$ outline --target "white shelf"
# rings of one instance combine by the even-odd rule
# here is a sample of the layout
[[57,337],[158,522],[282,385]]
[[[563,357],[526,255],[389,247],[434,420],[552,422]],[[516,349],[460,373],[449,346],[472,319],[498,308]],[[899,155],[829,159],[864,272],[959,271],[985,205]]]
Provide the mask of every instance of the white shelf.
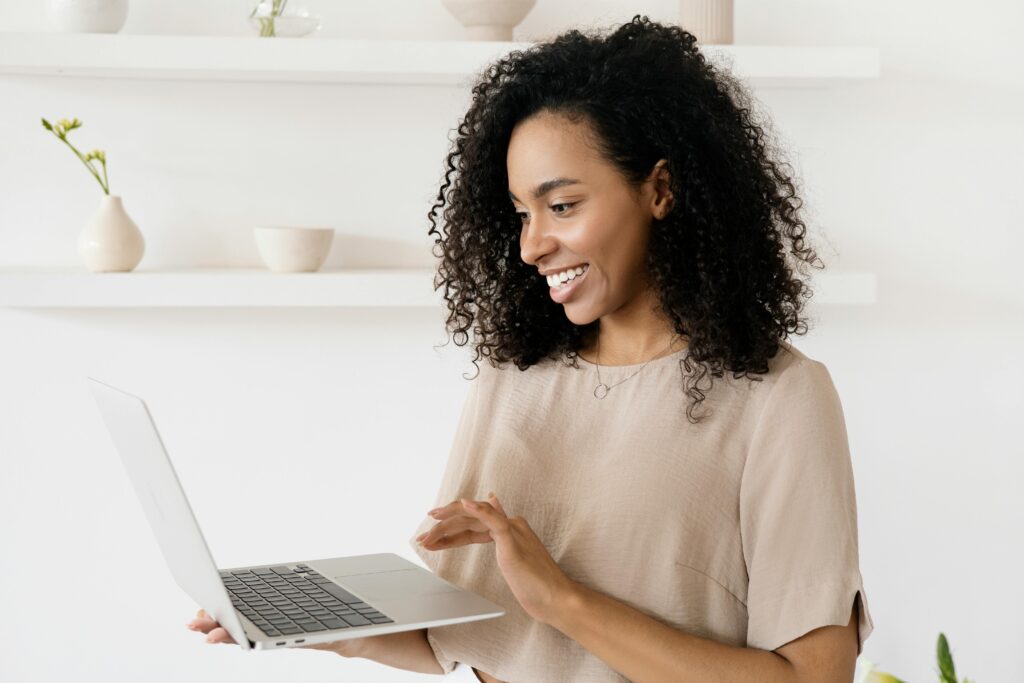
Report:
[[[0,74],[13,74],[150,79],[405,84],[446,84],[469,85],[488,63],[512,50],[530,48],[530,42],[349,40],[325,38],[263,38],[259,37],[115,34],[0,33]],[[879,78],[880,69],[879,49],[871,47],[707,45],[700,48],[713,63],[728,62],[736,75],[757,85],[775,87],[827,86],[858,79]]]
[[[0,308],[92,308],[325,307],[443,307],[442,289],[434,291],[432,285],[435,271],[431,269],[410,269],[324,270],[314,273],[275,273],[262,269],[228,269],[138,270],[127,273],[92,273],[85,269],[0,268]],[[811,278],[815,293],[810,304],[873,304],[876,299],[876,279],[873,273],[815,273]]]

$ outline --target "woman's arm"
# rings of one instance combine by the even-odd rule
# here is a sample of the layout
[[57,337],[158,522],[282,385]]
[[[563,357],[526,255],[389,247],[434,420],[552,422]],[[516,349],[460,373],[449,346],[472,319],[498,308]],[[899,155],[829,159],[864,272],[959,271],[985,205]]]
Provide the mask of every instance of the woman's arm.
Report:
[[424,673],[443,674],[444,672],[426,638],[426,628],[422,629],[348,640],[337,641],[332,649],[344,657],[369,659],[392,667]]
[[819,628],[773,651],[727,645],[679,631],[609,596],[574,582],[572,591],[564,594],[549,623],[628,678],[639,683],[739,682],[780,683],[847,683],[853,679],[858,647],[856,603],[847,627],[831,626]]

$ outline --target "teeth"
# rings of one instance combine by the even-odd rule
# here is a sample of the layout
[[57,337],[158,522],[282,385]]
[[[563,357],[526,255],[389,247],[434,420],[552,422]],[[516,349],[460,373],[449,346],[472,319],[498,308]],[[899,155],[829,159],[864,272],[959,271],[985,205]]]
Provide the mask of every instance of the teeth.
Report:
[[553,287],[574,279],[578,276],[583,274],[590,266],[586,264],[573,269],[567,270],[560,273],[547,276],[548,285]]

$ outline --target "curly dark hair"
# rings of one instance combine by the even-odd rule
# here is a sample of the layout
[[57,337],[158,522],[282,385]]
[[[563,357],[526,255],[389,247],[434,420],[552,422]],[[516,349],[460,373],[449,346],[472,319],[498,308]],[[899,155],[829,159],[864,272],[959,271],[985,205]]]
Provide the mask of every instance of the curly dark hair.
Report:
[[[547,284],[520,257],[518,245],[523,226],[508,196],[507,150],[514,125],[536,113],[553,113],[590,124],[602,156],[614,165],[633,189],[638,188],[659,159],[666,158],[674,204],[666,216],[651,223],[646,268],[666,316],[689,342],[686,356],[680,363],[687,395],[693,399],[686,416],[694,423],[693,409],[706,397],[699,383],[708,376],[723,377],[723,370],[758,381],[787,334],[806,334],[808,325],[800,315],[811,289],[792,269],[820,260],[806,242],[790,164],[772,159],[781,157],[745,88],[729,73],[709,63],[698,49],[696,37],[679,26],[660,24],[638,14],[605,37],[597,31],[569,30],[551,40],[509,53],[483,70],[472,90],[473,99],[447,155],[444,180],[428,216],[435,241],[431,252],[440,259],[433,289],[443,286],[448,312],[446,328],[458,346],[466,345],[471,326],[476,337],[474,365],[484,355],[496,363],[511,361],[522,371],[544,358],[563,359],[576,368],[577,351],[592,342],[600,321],[574,325],[547,293]],[[444,230],[437,229],[437,210],[443,208]]]

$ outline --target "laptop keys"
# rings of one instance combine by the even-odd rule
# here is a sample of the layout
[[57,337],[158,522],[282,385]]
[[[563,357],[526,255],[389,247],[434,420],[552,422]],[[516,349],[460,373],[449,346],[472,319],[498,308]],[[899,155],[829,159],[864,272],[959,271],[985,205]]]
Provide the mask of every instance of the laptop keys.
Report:
[[293,571],[286,564],[270,567],[219,572],[222,580],[230,595],[233,606],[270,637],[393,622],[390,618],[305,565],[297,565]]

